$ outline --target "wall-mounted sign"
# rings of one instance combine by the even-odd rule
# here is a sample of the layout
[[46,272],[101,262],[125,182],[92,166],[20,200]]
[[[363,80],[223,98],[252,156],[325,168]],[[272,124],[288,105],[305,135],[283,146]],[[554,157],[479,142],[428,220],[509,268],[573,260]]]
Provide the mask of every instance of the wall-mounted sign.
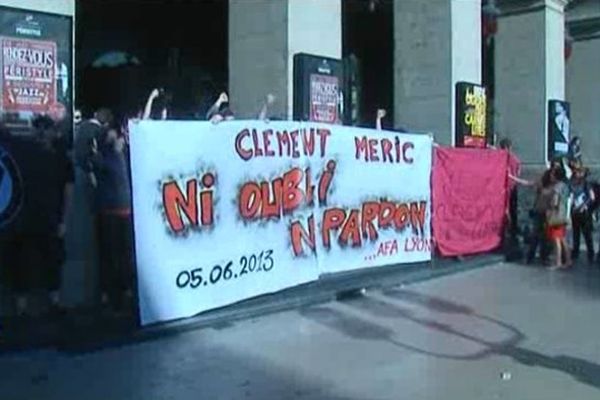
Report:
[[72,17],[30,11],[4,7],[0,7],[0,92],[0,118],[14,121],[30,119],[34,114],[47,114],[58,121],[71,118],[72,100]]
[[293,116],[295,120],[334,124],[342,124],[344,120],[344,66],[340,60],[306,54],[295,54],[294,59],[294,93]]
[[52,41],[33,40],[7,37],[0,37],[0,49],[2,53],[2,82],[3,86],[2,95],[2,103],[4,111],[9,112],[29,111],[39,113],[50,113],[52,108],[57,105],[56,86],[56,43]]
[[455,143],[456,147],[468,147],[485,148],[488,140],[488,135],[486,127],[487,104],[485,87],[476,84],[464,82],[458,82],[456,85],[456,108],[455,131]]
[[568,152],[570,137],[570,104],[567,102],[559,100],[549,100],[548,105],[548,142],[547,146],[548,152],[547,156],[549,161],[555,157],[558,156],[566,155]]
[[338,77],[318,74],[311,74],[310,79],[310,121],[334,124],[340,121],[339,109],[340,87],[340,83]]

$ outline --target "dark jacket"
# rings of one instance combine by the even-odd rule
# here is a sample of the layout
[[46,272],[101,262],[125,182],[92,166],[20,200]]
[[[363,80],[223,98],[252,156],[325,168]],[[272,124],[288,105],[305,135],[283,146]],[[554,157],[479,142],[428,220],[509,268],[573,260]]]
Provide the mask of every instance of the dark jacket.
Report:
[[129,173],[127,158],[125,152],[117,152],[111,144],[100,148],[97,154],[91,157],[91,164],[97,178],[98,186],[96,190],[96,198],[98,211],[102,212],[113,211],[123,211],[131,209],[131,195]]
[[94,120],[88,120],[81,123],[76,129],[74,143],[74,156],[77,167],[81,168],[87,172],[91,172],[92,167],[90,162],[92,145],[93,140],[99,142],[102,135],[105,130],[106,129]]
[[19,184],[22,188],[22,195],[18,213],[10,224],[2,227],[4,233],[15,233],[33,235],[45,235],[55,233],[58,226],[62,221],[62,203],[65,185],[73,182],[72,166],[68,157],[62,148],[40,140],[31,136],[15,137],[2,140],[2,147],[14,160],[18,168]]

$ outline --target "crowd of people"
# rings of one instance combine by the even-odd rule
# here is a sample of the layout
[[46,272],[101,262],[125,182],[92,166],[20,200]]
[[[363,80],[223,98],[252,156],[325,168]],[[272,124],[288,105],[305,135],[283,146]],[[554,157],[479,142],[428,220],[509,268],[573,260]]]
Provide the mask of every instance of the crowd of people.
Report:
[[[128,129],[129,124],[144,119],[166,120],[170,118],[172,96],[163,89],[153,89],[144,107],[135,115],[118,120],[108,108],[97,109],[91,118],[85,120],[80,110],[76,110],[73,115],[74,133],[71,139],[62,125],[45,116],[34,117],[31,135],[15,135],[0,125],[1,146],[16,159],[24,183],[22,196],[23,202],[16,218],[0,227],[0,258],[1,286],[10,292],[11,308],[17,316],[63,313],[60,295],[62,271],[66,258],[65,236],[68,225],[66,219],[74,196],[82,196],[85,210],[76,214],[77,224],[92,232],[92,241],[84,243],[94,247],[97,260],[97,302],[103,310],[118,314],[132,314],[135,306],[135,273],[133,251],[133,238]],[[222,92],[206,113],[206,120],[216,123],[233,120],[235,115],[230,105],[228,93]],[[276,100],[274,95],[268,93],[255,116],[261,120],[273,119],[272,107]]]
[[75,178],[73,165],[68,153],[68,141],[62,129],[49,117],[41,116],[32,120],[32,134],[24,137],[12,135],[6,128],[1,128],[2,146],[19,166],[11,178],[10,195],[17,205],[14,209],[14,213],[4,220],[0,232],[0,263],[3,288],[11,290],[14,308],[18,314],[25,314],[31,307],[31,300],[43,297],[46,301],[46,308],[56,312],[60,305],[61,267],[65,260],[65,252],[66,216],[71,202]]
[[[80,111],[74,113],[75,134],[71,146],[62,128],[47,116],[36,117],[32,124],[33,135],[18,138],[1,128],[2,145],[21,161],[22,174],[27,176],[20,216],[0,230],[0,261],[3,285],[14,293],[15,312],[20,315],[30,313],[29,299],[42,294],[51,311],[61,312],[61,268],[65,261],[66,220],[74,192],[82,194],[85,199],[87,219],[97,252],[98,270],[98,303],[105,309],[117,313],[133,313],[135,305],[135,282],[128,129],[129,123],[146,119],[169,120],[171,96],[162,89],[154,89],[144,107],[136,115],[119,121],[109,109],[98,109],[90,119],[84,119]],[[525,259],[532,264],[539,254],[540,261],[548,265],[553,247],[554,262],[552,268],[570,268],[579,257],[581,237],[585,240],[589,264],[596,261],[592,235],[595,210],[600,202],[597,187],[589,182],[589,171],[582,163],[580,139],[574,138],[570,143],[568,156],[555,159],[537,182],[520,179],[520,163],[512,151],[512,143],[507,139],[500,141],[500,148],[509,152],[508,180],[510,197],[507,210],[507,235],[514,238],[522,232],[518,225],[518,185],[532,188],[536,196],[530,212],[532,230],[527,238],[529,246]],[[235,119],[227,93],[221,93],[206,114],[206,120],[216,123]],[[273,119],[270,111],[277,98],[270,93],[265,98],[256,117],[261,120]],[[376,112],[375,128],[381,131],[387,112],[381,109]],[[567,242],[567,226],[572,226],[572,249]]]
[[[598,185],[589,181],[589,169],[583,165],[581,154],[581,142],[577,136],[570,141],[568,154],[554,158],[550,166],[537,181],[532,182],[519,178],[519,163],[512,151],[512,143],[506,139],[500,142],[500,147],[510,152],[509,172],[508,170],[510,198],[507,214],[507,237],[514,237],[521,231],[517,223],[517,192],[517,185],[530,186],[535,194],[533,203],[529,213],[531,220],[531,229],[527,239],[529,245],[525,260],[529,265],[535,261],[539,252],[540,261],[554,269],[569,269],[579,259],[581,239],[583,235],[587,252],[587,260],[590,265],[600,261],[600,256],[596,256],[592,235],[596,211],[600,203]],[[569,244],[567,238],[569,227],[572,233],[572,248]],[[553,254],[553,263],[549,262]]]

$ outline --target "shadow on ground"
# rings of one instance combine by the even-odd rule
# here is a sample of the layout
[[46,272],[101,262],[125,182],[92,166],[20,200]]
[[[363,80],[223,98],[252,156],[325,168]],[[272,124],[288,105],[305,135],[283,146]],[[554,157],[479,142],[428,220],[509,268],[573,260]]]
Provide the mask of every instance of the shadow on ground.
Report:
[[236,399],[258,400],[275,399],[322,400],[366,400],[343,392],[344,389],[323,378],[299,374],[292,368],[274,364],[264,358],[231,350],[226,346],[216,346],[203,340],[193,331],[176,341],[164,340],[89,355],[84,361],[79,357],[60,355],[41,355],[34,358],[19,356],[5,357],[0,362],[0,399],[21,400],[39,399],[54,400],[81,398],[88,400],[123,399]]
[[468,306],[451,302],[445,299],[408,290],[390,289],[383,292],[384,296],[409,304],[420,306],[431,312],[438,313],[466,315],[493,324],[509,333],[509,338],[497,343],[457,330],[451,326],[428,318],[418,317],[410,308],[367,296],[361,296],[346,300],[342,303],[362,313],[388,319],[404,319],[427,329],[466,340],[485,348],[475,354],[453,355],[434,352],[425,348],[419,348],[399,340],[399,333],[390,328],[357,316],[342,309],[327,305],[307,308],[300,310],[300,314],[305,318],[334,330],[348,337],[360,340],[383,341],[403,349],[431,357],[460,360],[478,360],[493,355],[506,356],[523,365],[544,368],[559,371],[569,375],[576,380],[587,385],[600,389],[600,365],[583,359],[566,355],[551,356],[524,348],[518,345],[526,338],[525,334],[509,324],[478,313]]

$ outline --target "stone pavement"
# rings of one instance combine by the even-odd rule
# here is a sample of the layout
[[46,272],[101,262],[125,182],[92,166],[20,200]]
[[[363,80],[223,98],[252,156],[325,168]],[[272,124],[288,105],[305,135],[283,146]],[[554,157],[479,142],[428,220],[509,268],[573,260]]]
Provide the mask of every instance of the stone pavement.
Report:
[[182,333],[178,335],[90,352],[68,353],[46,350],[6,354],[0,357],[0,400],[66,399],[76,398],[95,399],[331,399],[335,400],[432,399],[527,399],[600,399],[600,273],[597,269],[580,267],[568,272],[500,263],[495,265],[409,285],[370,290],[364,295]]
[[500,254],[484,254],[462,258],[460,260],[449,258],[434,258],[431,263],[402,264],[378,268],[370,268],[328,275],[319,280],[274,293],[256,297],[222,308],[205,312],[193,317],[138,329],[134,316],[121,315],[118,319],[100,312],[95,308],[72,309],[63,317],[51,316],[37,318],[12,318],[0,319],[0,351],[50,347],[58,347],[63,350],[74,351],[89,350],[101,347],[146,340],[221,323],[233,321],[330,301],[361,288],[383,288],[425,280],[485,266],[503,259]]

